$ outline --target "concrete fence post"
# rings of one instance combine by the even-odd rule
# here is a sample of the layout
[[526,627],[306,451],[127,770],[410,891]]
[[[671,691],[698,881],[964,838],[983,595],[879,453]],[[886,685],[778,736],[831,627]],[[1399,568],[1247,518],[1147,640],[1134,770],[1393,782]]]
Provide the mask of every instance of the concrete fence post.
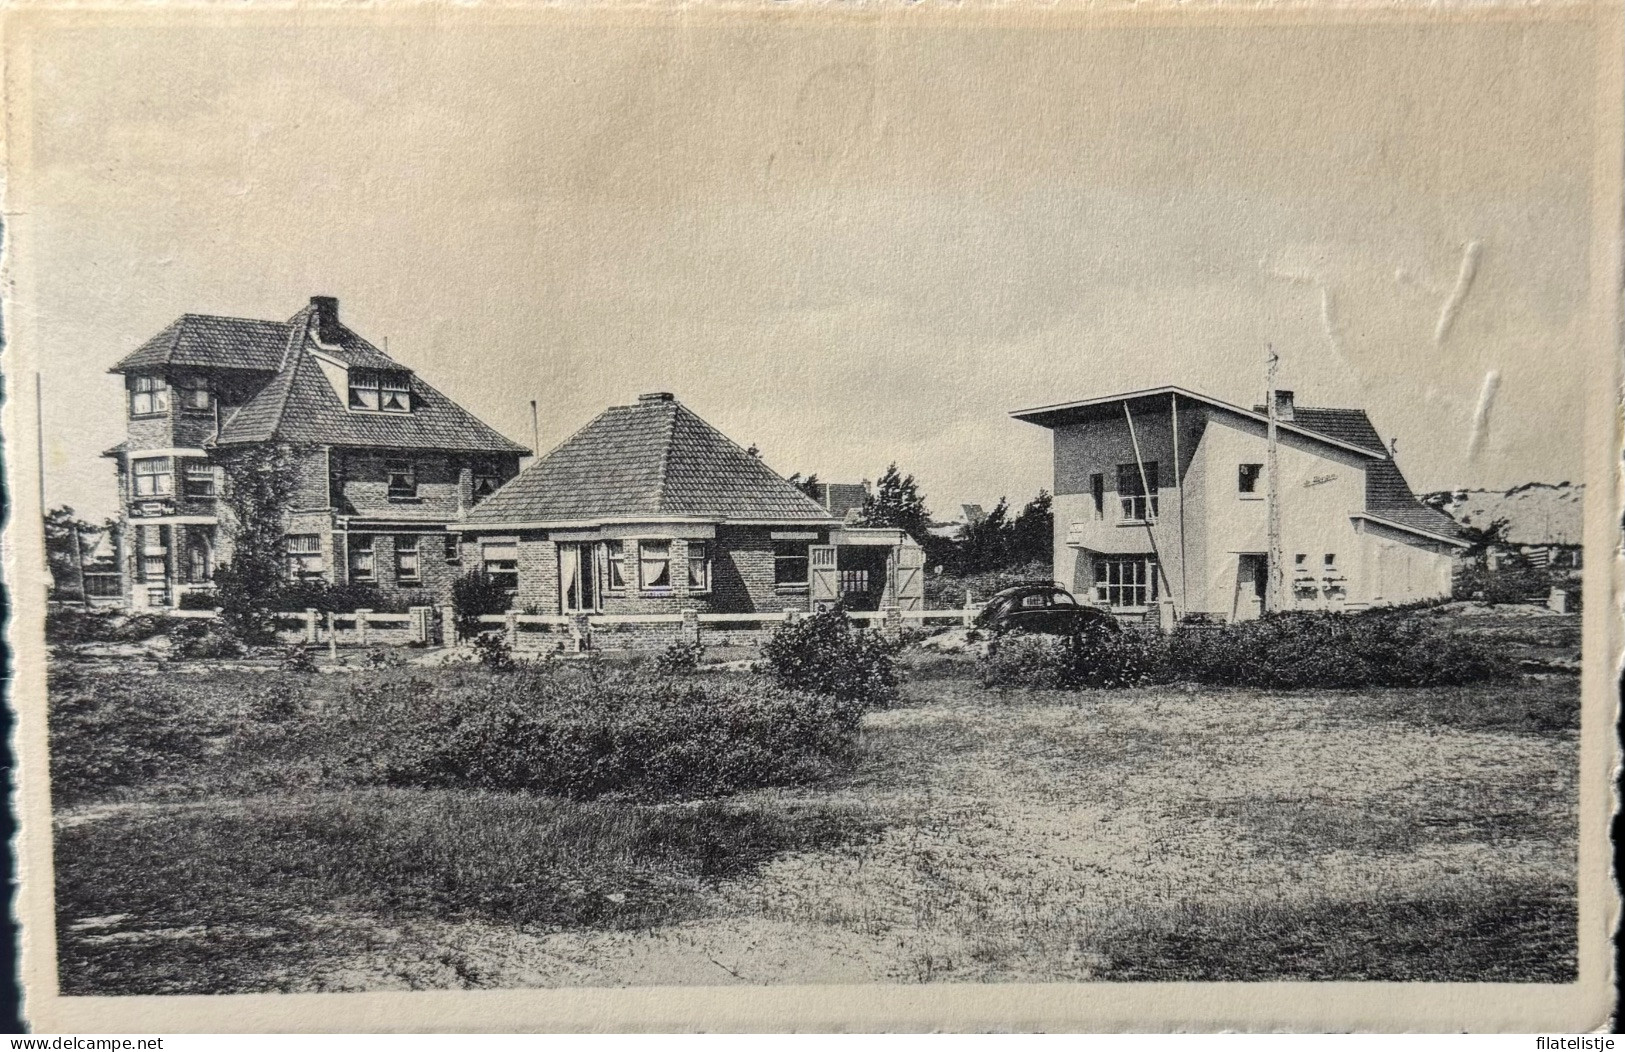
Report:
[[883,634],[890,638],[895,639],[901,636],[903,624],[900,607],[894,605],[882,608],[881,626]]
[[442,641],[445,646],[454,646],[458,641],[455,611],[454,606],[447,605],[440,607],[442,631]]
[[588,614],[577,614],[570,617],[570,628],[575,652],[580,653],[588,651],[591,647],[591,626]]
[[306,639],[307,644],[314,645],[319,643],[319,628],[318,611],[314,608],[306,608],[304,612],[305,617]]
[[787,607],[783,611],[783,619],[786,624],[794,624],[798,618],[798,611],[794,608]]
[[697,645],[700,641],[700,630],[699,613],[697,609],[687,608],[682,611],[682,633],[681,638],[682,642]]
[[357,609],[355,613],[355,628],[358,643],[365,645],[368,640],[368,616],[372,611],[368,609]]
[[964,607],[962,615],[962,623],[964,627],[971,627],[974,623],[976,610],[973,595],[968,589],[965,594],[965,598]]
[[1174,603],[1170,600],[1162,600],[1159,604],[1159,629],[1164,635],[1173,633],[1176,624],[1176,620]]
[[510,648],[517,648],[519,641],[518,611],[510,609],[505,613],[504,628],[506,640]]
[[410,626],[411,630],[411,642],[416,643],[427,644],[430,640],[430,627],[432,608],[424,606],[412,606],[409,611],[411,618]]
[[329,655],[332,660],[336,661],[337,656],[336,652],[337,646],[336,618],[333,611],[328,611],[326,615]]

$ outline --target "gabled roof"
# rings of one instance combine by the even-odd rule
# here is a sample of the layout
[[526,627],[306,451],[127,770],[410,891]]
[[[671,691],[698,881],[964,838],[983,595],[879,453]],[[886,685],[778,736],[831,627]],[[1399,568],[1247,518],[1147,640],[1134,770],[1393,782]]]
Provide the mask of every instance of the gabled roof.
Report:
[[289,333],[288,323],[205,315],[185,314],[118,362],[110,371],[123,372],[168,367],[202,367],[274,372],[281,363]]
[[633,519],[767,522],[774,523],[833,523],[829,512],[669,395],[644,395],[636,404],[610,407],[471,511],[465,522],[471,525],[585,523]]
[[[1408,530],[1454,540],[1459,537],[1459,525],[1448,515],[1422,504],[1414,494],[1364,409],[1295,406],[1292,422],[1277,420],[1277,426],[1284,431],[1319,441],[1372,458],[1365,466],[1365,511],[1372,517]],[[1264,406],[1247,409],[1176,386],[1170,386],[1013,412],[1014,417],[1050,427],[1065,423],[1074,415],[1118,402],[1155,399],[1166,409],[1166,397],[1174,394],[1261,422],[1269,420]]]

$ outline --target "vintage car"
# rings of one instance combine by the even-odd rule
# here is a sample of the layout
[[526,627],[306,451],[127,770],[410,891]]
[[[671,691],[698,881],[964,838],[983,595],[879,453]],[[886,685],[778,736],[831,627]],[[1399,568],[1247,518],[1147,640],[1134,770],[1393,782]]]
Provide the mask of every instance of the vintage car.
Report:
[[996,633],[1019,632],[1054,635],[1072,635],[1090,631],[1119,632],[1120,627],[1116,619],[1107,611],[1079,604],[1070,592],[1052,583],[1032,583],[1007,588],[995,594],[976,618],[976,627]]

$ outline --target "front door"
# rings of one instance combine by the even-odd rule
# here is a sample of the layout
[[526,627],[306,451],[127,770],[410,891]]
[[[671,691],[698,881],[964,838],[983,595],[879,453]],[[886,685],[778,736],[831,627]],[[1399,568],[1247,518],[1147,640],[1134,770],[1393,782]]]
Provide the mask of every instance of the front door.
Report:
[[1256,619],[1262,614],[1267,587],[1268,557],[1261,553],[1243,553],[1239,557],[1232,619],[1237,621]]
[[561,609],[563,613],[588,613],[597,611],[597,593],[592,543],[572,543],[559,544],[559,575],[561,598]]

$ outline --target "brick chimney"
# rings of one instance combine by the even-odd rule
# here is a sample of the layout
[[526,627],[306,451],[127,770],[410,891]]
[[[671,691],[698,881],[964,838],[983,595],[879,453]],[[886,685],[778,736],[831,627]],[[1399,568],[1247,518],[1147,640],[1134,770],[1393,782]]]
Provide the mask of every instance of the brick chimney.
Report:
[[342,328],[339,321],[339,302],[337,298],[325,296],[311,296],[310,305],[317,321],[317,338],[322,344],[335,345],[342,343]]
[[1279,421],[1290,422],[1294,420],[1294,391],[1277,389],[1275,393],[1275,416]]

